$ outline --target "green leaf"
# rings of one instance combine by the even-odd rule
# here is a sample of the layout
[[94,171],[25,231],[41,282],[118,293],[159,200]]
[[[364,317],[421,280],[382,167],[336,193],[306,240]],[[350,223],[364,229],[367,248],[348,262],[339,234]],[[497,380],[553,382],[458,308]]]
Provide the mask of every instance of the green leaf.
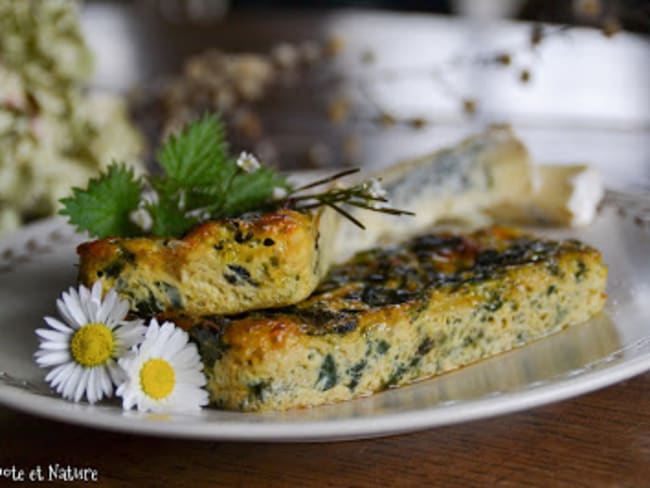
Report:
[[152,224],[151,235],[163,237],[169,236],[180,236],[192,227],[198,223],[197,219],[187,216],[184,210],[179,209],[178,202],[161,196],[159,202],[145,206],[152,219]]
[[113,163],[99,177],[89,180],[87,189],[73,188],[72,196],[61,199],[64,208],[59,213],[68,216],[70,223],[96,237],[101,238],[111,236],[132,236],[141,233],[140,229],[130,220],[130,213],[138,208],[142,187],[141,179],[135,177],[132,169],[127,168],[124,164]]
[[158,159],[165,172],[167,177],[179,185],[185,186],[213,184],[223,178],[224,174],[228,168],[228,147],[224,137],[224,130],[223,125],[219,117],[215,115],[207,115],[183,130],[179,135],[173,135],[169,137],[158,153]]
[[288,189],[289,185],[286,178],[278,174],[273,169],[262,167],[251,173],[245,173],[241,172],[234,177],[225,195],[225,201],[221,210],[221,216],[235,216],[250,211],[258,209],[271,201],[274,188],[281,188]]

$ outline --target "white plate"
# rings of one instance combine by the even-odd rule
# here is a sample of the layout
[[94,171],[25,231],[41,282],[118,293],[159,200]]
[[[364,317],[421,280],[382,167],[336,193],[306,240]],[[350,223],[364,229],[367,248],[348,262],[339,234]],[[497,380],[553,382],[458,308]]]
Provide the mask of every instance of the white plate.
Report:
[[70,403],[52,395],[43,380],[44,372],[35,365],[32,357],[38,345],[34,329],[42,325],[42,316],[55,313],[54,304],[59,293],[75,282],[75,245],[82,239],[57,218],[27,228],[0,242],[0,402],[26,412],[72,423],[105,429],[165,436],[231,440],[303,441],[349,439],[385,435],[460,422],[516,411],[568,398],[609,385],[650,369],[650,203],[645,199],[609,192],[605,207],[595,223],[584,230],[551,232],[555,237],[573,236],[599,247],[610,269],[609,296],[606,312],[590,321],[528,346],[440,377],[350,402],[284,413],[250,414],[205,409],[198,415],[152,415],[126,412],[113,400],[94,406]]

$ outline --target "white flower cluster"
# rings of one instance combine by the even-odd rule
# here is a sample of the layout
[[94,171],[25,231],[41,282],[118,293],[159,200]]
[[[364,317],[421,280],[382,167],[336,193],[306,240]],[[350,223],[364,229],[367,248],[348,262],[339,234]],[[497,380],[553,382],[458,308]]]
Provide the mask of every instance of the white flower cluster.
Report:
[[161,325],[153,318],[146,327],[142,319],[126,320],[129,309],[128,302],[119,298],[116,292],[111,288],[102,299],[102,285],[97,281],[90,290],[82,285],[77,290],[72,288],[57,301],[57,309],[63,320],[45,316],[49,328],[36,329],[41,344],[35,355],[37,364],[42,367],[51,368],[45,379],[64,398],[78,402],[85,396],[91,404],[112,395],[115,386],[117,395],[123,398],[123,408],[127,410],[136,407],[140,411],[195,411],[209,402],[207,392],[202,388],[206,383],[199,354],[195,344],[189,342],[189,335],[169,321]]

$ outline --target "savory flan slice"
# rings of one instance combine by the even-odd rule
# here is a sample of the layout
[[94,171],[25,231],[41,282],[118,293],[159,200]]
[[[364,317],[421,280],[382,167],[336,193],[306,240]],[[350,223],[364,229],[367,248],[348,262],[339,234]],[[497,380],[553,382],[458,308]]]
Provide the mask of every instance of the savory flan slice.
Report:
[[[146,315],[164,311],[181,311],[192,314],[230,314],[248,310],[282,306],[303,300],[311,294],[328,270],[331,262],[327,251],[334,231],[333,211],[302,212],[280,210],[276,212],[203,223],[181,238],[106,238],[81,244],[77,250],[80,260],[78,277],[80,283],[90,287],[96,280],[102,283],[105,290],[114,287],[119,294],[130,301],[132,312]],[[331,229],[332,233],[320,233],[321,226]]]
[[530,237],[512,229],[495,227],[465,236],[446,233],[422,236],[396,246],[359,253],[346,263],[335,267],[309,300],[281,309],[253,312],[232,317],[216,316],[195,317],[174,313],[160,318],[172,319],[187,331],[198,345],[208,379],[208,388],[212,403],[220,408],[247,411],[280,410],[348,400],[443,373],[520,346],[597,315],[604,306],[607,270],[598,251],[573,239],[559,242]]

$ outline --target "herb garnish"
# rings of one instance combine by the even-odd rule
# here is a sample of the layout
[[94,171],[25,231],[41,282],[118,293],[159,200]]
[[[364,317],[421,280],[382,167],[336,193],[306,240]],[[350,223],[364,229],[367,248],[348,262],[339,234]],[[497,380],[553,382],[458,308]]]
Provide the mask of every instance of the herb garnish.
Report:
[[163,170],[163,174],[138,177],[123,164],[114,163],[97,178],[90,180],[87,189],[73,188],[72,196],[62,199],[63,208],[60,213],[69,217],[70,223],[96,237],[120,236],[125,237],[146,235],[163,236],[180,236],[202,221],[240,216],[246,212],[278,208],[309,209],[325,205],[333,208],[362,228],[361,222],[340,206],[344,204],[396,215],[411,213],[382,206],[387,200],[376,179],[345,188],[332,188],[318,193],[305,193],[309,189],[329,183],[359,170],[348,170],[301,187],[295,187],[289,183],[286,177],[260,164],[254,156],[243,152],[237,159],[229,155],[222,122],[217,115],[208,115],[190,125],[179,134],[170,136],[156,156]]

